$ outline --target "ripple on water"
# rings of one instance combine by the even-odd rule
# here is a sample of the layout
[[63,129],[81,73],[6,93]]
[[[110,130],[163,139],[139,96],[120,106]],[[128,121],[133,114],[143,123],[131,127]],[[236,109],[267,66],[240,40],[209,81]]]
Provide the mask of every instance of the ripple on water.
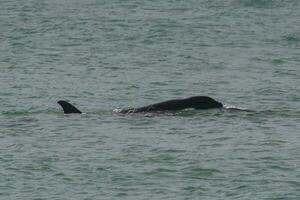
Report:
[[182,169],[183,176],[187,178],[196,179],[206,179],[213,178],[218,174],[222,172],[217,169],[211,168],[191,167],[193,166],[189,167],[187,167]]
[[[0,199],[220,199],[299,199],[300,176],[299,165],[299,99],[299,0],[259,0],[201,1],[192,0],[178,1],[97,1],[93,0],[79,1],[11,1],[1,1],[0,24],[1,41],[0,53]],[[195,95],[209,95],[234,106],[212,110],[186,110],[177,112],[122,115],[112,112],[112,108],[144,105],[169,99]],[[87,114],[66,116],[55,102],[60,99],[65,99],[78,104],[79,108]],[[247,112],[241,107],[249,108],[255,112]]]

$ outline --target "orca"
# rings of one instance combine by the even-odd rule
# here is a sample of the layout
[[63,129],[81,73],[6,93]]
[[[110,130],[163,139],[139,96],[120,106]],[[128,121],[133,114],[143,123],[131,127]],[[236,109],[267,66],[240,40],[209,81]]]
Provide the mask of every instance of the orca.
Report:
[[[222,108],[223,104],[217,101],[210,97],[206,96],[194,96],[186,98],[169,100],[153,104],[146,106],[135,108],[131,108],[121,109],[116,112],[123,113],[134,113],[149,112],[170,111],[174,111],[181,110],[189,108],[198,109],[203,109]],[[78,114],[83,113],[71,104],[63,100],[56,102],[62,107],[65,114],[78,113]]]

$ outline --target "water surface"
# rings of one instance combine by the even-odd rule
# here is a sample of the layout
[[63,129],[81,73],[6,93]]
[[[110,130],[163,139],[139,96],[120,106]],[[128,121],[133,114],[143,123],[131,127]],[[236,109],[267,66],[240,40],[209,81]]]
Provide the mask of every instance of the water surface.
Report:
[[[94,0],[42,1],[33,0],[23,1],[10,0],[0,2],[0,106],[0,199],[190,199],[300,199],[300,140],[299,131],[300,113],[299,109],[300,61],[300,2],[296,0],[279,1],[275,0],[185,1],[98,1]],[[255,112],[241,112],[230,110],[184,111],[161,114],[143,114],[121,115],[111,112],[116,108],[141,106],[173,98],[186,97],[194,95],[208,95],[230,106],[251,109]],[[82,115],[64,115],[56,102],[61,99],[71,101],[86,114]]]

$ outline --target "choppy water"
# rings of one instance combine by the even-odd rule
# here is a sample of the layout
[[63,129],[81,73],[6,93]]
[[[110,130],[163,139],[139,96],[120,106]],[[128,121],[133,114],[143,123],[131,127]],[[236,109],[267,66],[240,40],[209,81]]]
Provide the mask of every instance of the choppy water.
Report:
[[[300,66],[300,0],[232,0],[224,1],[168,0],[164,1],[78,0],[1,0],[0,6],[0,199],[158,199],[300,199],[300,112],[299,108]],[[175,113],[119,115],[112,112],[114,108],[145,105],[169,99],[195,95],[208,95],[230,106],[248,108],[256,112],[242,112],[226,110],[195,111],[189,110]],[[81,115],[64,115],[56,102],[61,99],[69,100],[87,114]]]

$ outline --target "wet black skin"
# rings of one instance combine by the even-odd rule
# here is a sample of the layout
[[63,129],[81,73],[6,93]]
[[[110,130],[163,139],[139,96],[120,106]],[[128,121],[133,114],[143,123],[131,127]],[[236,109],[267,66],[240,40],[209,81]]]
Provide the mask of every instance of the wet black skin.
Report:
[[[176,99],[165,101],[159,103],[153,104],[147,106],[135,108],[122,109],[118,112],[123,113],[132,113],[147,112],[168,111],[172,111],[181,110],[189,108],[200,109],[206,109],[219,108],[223,107],[223,104],[215,100],[210,97],[204,96],[192,96],[194,97],[190,97],[182,99]],[[59,101],[57,103],[61,105],[63,109],[65,114],[76,113],[82,113],[78,109],[71,104],[65,101]]]
[[67,114],[76,113],[80,114],[83,113],[76,108],[76,107],[69,103],[65,101],[61,100],[57,102],[63,109],[64,113]]
[[209,97],[205,96],[195,96],[191,97],[182,99],[178,99],[170,100],[142,107],[136,108],[123,109],[119,112],[124,113],[132,113],[145,112],[166,111],[172,111],[181,110],[189,108],[200,109],[207,109],[218,108],[223,107],[223,104]]

